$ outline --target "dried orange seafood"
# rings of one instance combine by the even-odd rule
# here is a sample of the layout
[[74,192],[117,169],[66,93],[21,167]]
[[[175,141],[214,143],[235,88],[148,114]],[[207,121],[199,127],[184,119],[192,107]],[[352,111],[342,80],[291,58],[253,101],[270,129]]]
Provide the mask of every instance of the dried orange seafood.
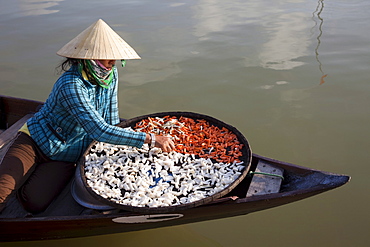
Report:
[[240,162],[239,158],[242,156],[242,151],[243,144],[240,143],[236,135],[224,127],[220,128],[210,124],[207,120],[187,118],[187,117],[166,116],[162,118],[156,117],[150,117],[137,123],[134,129],[138,131],[142,131],[148,133],[153,133],[159,135],[169,135],[173,137],[176,145],[175,151],[186,154],[195,154],[202,158],[210,158],[218,162],[229,163]]

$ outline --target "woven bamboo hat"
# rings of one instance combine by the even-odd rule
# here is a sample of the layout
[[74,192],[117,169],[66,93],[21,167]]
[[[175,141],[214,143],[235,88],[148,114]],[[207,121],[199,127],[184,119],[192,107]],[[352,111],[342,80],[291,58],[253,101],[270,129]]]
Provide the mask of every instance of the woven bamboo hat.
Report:
[[128,44],[113,30],[101,19],[100,19],[86,29],[73,39],[60,49],[57,54],[64,57],[80,59],[114,60],[127,59],[141,59],[140,57],[130,45]]

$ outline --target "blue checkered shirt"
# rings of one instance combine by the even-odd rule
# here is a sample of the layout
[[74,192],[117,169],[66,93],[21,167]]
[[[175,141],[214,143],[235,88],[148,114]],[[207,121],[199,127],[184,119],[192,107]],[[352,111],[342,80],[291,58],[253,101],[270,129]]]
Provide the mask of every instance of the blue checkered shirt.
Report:
[[114,66],[114,78],[110,87],[106,89],[96,85],[92,85],[89,81],[85,80],[75,65],[70,70],[64,73],[57,81],[43,107],[27,123],[31,136],[45,154],[54,160],[76,162],[93,140],[115,144],[128,145],[137,147],[141,147],[144,142],[146,134],[141,132],[135,132],[123,129],[114,125],[119,123],[118,103],[117,101],[118,79],[117,69]]

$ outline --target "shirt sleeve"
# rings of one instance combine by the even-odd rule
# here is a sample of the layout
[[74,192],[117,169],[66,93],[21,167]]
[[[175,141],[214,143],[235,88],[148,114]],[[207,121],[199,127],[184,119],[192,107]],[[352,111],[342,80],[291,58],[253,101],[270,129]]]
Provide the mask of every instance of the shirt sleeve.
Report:
[[[142,132],[135,132],[111,125],[117,121],[117,119],[111,120],[112,124],[109,124],[95,109],[94,104],[88,95],[88,91],[78,83],[66,81],[60,92],[60,102],[69,113],[87,133],[91,138],[97,141],[110,143],[120,145],[126,145],[138,147],[142,146],[145,140],[146,134]],[[116,107],[117,102],[113,100],[111,103],[116,105],[109,107],[113,108]],[[113,118],[118,118],[118,108],[115,117],[113,113]]]

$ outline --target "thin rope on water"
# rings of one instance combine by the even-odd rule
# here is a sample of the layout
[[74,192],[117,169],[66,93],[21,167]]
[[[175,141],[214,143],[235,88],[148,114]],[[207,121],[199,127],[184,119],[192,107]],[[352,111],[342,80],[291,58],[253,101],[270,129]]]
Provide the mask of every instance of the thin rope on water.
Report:
[[284,179],[285,178],[281,175],[269,173],[260,172],[256,172],[250,171],[249,174],[251,176],[255,174],[259,175],[263,175],[277,177],[282,179],[283,181]]

